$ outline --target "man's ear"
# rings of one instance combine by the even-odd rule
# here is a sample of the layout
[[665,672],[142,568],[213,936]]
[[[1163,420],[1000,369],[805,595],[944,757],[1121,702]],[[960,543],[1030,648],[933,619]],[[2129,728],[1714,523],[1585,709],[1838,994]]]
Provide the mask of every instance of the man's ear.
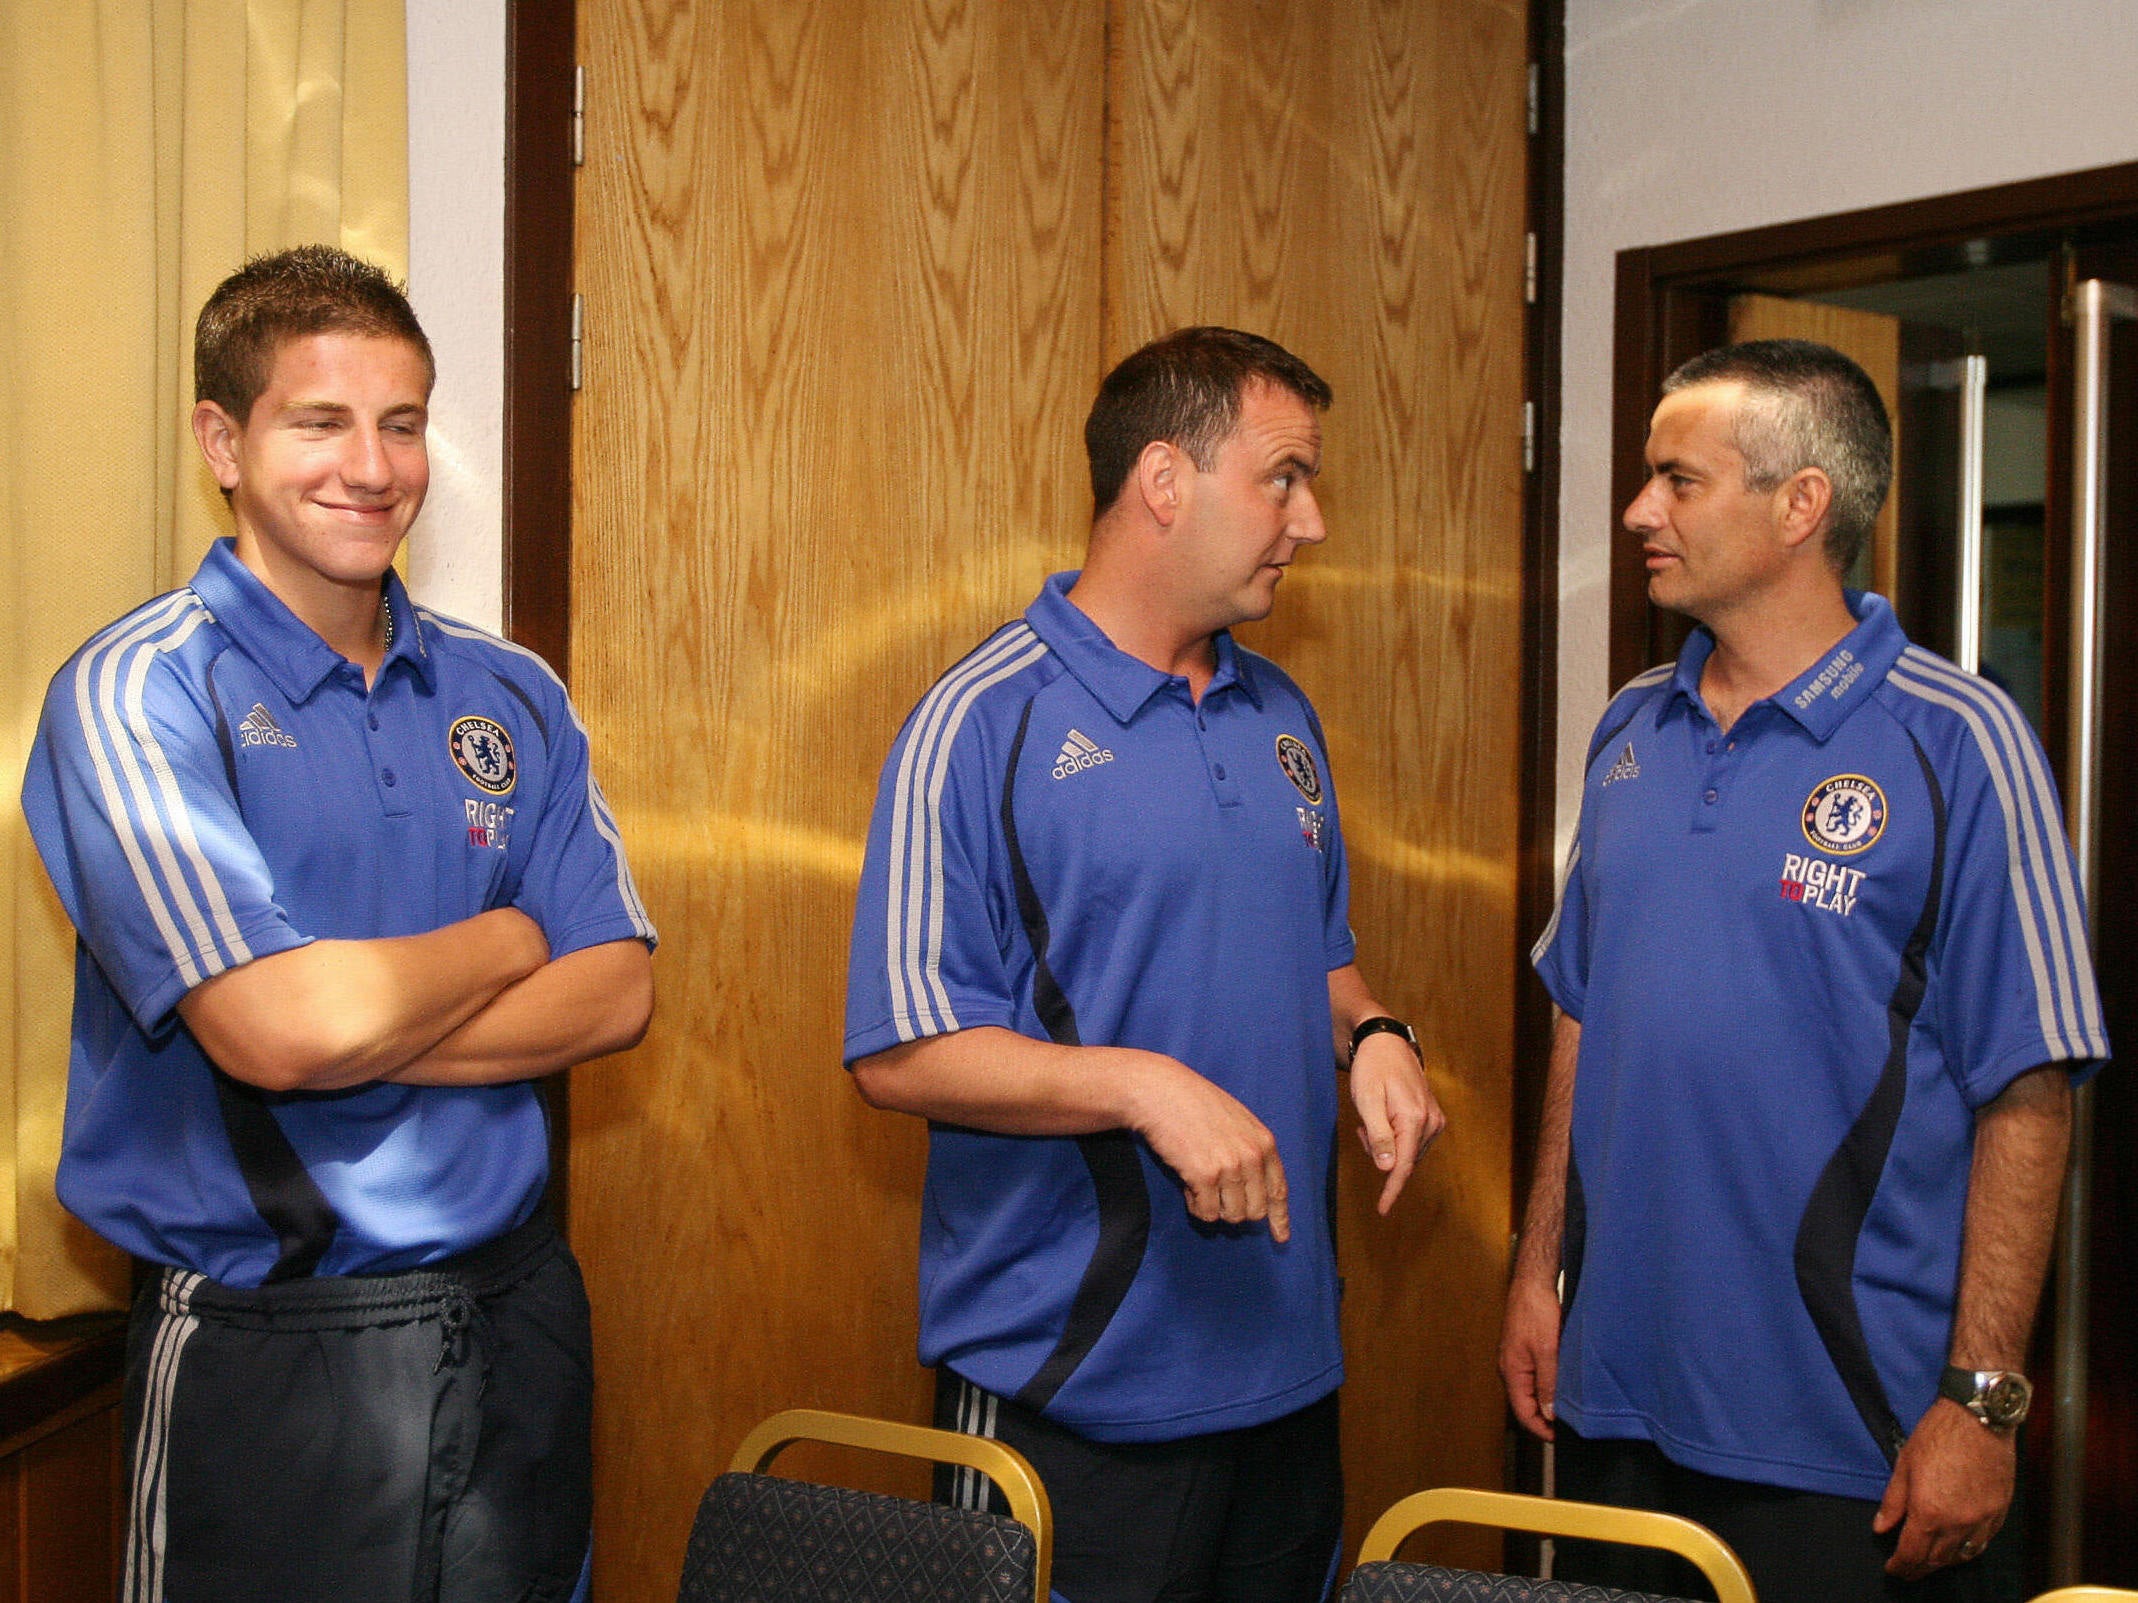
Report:
[[1150,517],[1162,527],[1170,527],[1178,518],[1186,497],[1189,461],[1176,445],[1163,440],[1148,442],[1139,454],[1130,473],[1134,487]]
[[1821,468],[1808,467],[1798,471],[1776,491],[1783,542],[1793,549],[1814,538],[1823,539],[1832,505],[1833,493],[1831,481]]
[[191,419],[193,432],[199,448],[221,488],[226,492],[234,491],[239,481],[238,450],[242,437],[242,429],[219,404],[209,399],[196,403]]

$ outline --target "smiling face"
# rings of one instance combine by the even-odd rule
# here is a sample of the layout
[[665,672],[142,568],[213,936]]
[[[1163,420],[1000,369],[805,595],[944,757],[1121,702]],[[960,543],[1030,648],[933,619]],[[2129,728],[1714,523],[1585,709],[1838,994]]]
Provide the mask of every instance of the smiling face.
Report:
[[1695,385],[1666,396],[1653,415],[1646,451],[1648,479],[1623,516],[1624,527],[1641,538],[1651,602],[1712,626],[1718,616],[1757,600],[1779,580],[1793,559],[1794,546],[1784,532],[1788,486],[1760,493],[1745,487],[1744,460],[1735,443],[1734,423],[1744,387],[1734,381]]
[[375,589],[421,506],[429,481],[426,434],[430,370],[421,350],[400,338],[328,332],[286,341],[278,347],[268,383],[241,423],[212,401],[199,402],[194,417],[196,437],[232,507],[239,558],[300,614],[311,616],[304,600],[353,587]]
[[1267,616],[1278,584],[1300,546],[1322,542],[1326,532],[1312,483],[1321,465],[1322,443],[1318,417],[1306,401],[1278,386],[1257,381],[1244,390],[1239,420],[1207,472],[1188,463],[1184,524],[1179,531],[1183,555],[1192,572],[1197,607],[1211,631]]

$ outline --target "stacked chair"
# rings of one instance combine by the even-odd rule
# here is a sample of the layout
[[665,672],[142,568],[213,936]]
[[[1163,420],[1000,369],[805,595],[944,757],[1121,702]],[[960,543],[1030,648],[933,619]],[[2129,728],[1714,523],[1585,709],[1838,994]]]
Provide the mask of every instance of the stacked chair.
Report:
[[[1024,1458],[999,1442],[945,1431],[815,1410],[789,1410],[770,1417],[750,1433],[701,1501],[686,1555],[678,1603],[1048,1603],[1052,1520],[1044,1488]],[[785,1447],[801,1441],[823,1442],[978,1469],[1002,1490],[1012,1510],[1012,1518],[767,1475],[766,1467]]]
[[1754,1589],[1740,1561],[1719,1538],[1702,1526],[1675,1516],[1516,1494],[1449,1488],[1420,1492],[1397,1503],[1376,1521],[1362,1545],[1360,1561],[1344,1587],[1341,1603],[1682,1603],[1645,1594],[1559,1581],[1539,1580],[1395,1561],[1393,1555],[1412,1532],[1434,1523],[1479,1524],[1552,1536],[1619,1542],[1668,1550],[1688,1559],[1707,1578],[1721,1603],[1756,1603]]

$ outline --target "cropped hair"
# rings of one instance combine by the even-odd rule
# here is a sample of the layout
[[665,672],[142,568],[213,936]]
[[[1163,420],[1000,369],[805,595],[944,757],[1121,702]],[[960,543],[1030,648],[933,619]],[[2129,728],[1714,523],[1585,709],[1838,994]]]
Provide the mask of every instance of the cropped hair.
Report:
[[1204,472],[1212,468],[1219,450],[1238,424],[1246,386],[1259,381],[1284,389],[1319,411],[1331,405],[1334,396],[1328,384],[1299,358],[1267,338],[1227,328],[1203,326],[1180,329],[1142,347],[1118,364],[1102,383],[1084,427],[1096,517],[1114,504],[1139,454],[1154,440],[1178,445]]
[[335,247],[314,244],[256,257],[223,281],[204,303],[195,326],[195,401],[212,401],[242,427],[268,384],[278,348],[289,341],[330,333],[401,339],[418,349],[433,380],[436,359],[403,289],[383,270]]
[[1718,348],[1684,362],[1663,384],[1665,394],[1707,383],[1737,382],[1745,389],[1734,420],[1734,443],[1743,460],[1745,487],[1758,493],[1771,490],[1805,467],[1820,468],[1832,485],[1830,520],[1824,543],[1826,559],[1844,575],[1855,563],[1885,501],[1892,475],[1892,436],[1886,408],[1871,379],[1857,363],[1828,346],[1800,339],[1748,341]]

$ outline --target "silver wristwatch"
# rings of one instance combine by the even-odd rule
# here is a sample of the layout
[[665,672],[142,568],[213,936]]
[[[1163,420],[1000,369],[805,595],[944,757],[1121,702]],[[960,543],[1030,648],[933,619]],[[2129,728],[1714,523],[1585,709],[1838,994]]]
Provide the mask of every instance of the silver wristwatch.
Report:
[[1937,1394],[1962,1406],[1994,1434],[2009,1435],[2028,1417],[2033,1389],[2024,1373],[2006,1370],[1970,1370],[1948,1365],[1942,1373]]

